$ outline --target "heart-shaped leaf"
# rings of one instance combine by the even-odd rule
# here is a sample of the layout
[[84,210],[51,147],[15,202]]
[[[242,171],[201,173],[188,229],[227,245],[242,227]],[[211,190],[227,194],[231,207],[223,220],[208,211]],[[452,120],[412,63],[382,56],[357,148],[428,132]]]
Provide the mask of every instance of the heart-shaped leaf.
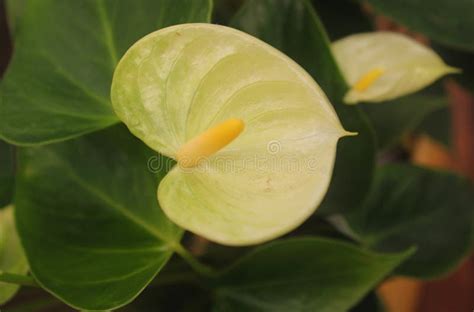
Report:
[[328,193],[319,210],[322,213],[331,213],[354,207],[363,200],[369,188],[373,172],[375,148],[375,141],[372,129],[364,113],[358,107],[350,107],[342,103],[342,99],[348,87],[341,74],[331,52],[330,43],[323,27],[317,15],[309,2],[305,0],[284,0],[278,1],[262,0],[260,1],[248,1],[236,15],[231,25],[255,36],[278,48],[297,62],[312,75],[328,96],[335,108],[344,128],[348,131],[357,132],[358,135],[349,139],[342,139],[338,145],[337,157],[333,176]]
[[352,230],[360,236],[361,241],[373,248],[386,252],[394,252],[404,250],[412,245],[417,247],[416,253],[398,269],[399,274],[409,275],[421,278],[431,278],[447,272],[455,267],[463,257],[467,255],[471,249],[474,235],[474,192],[468,181],[452,174],[406,165],[389,165],[379,169],[376,175],[373,188],[366,204],[360,209],[347,217]]
[[346,311],[364,297],[371,289],[408,256],[410,252],[383,255],[374,253],[340,241],[320,238],[299,238],[272,243],[257,249],[233,266],[218,283],[216,291],[216,306],[214,311],[295,311],[307,311],[330,312]]
[[[0,273],[4,272],[14,274],[18,274],[22,275],[27,273],[28,269],[28,265],[22,248],[18,236],[14,221],[13,206],[9,206],[0,210]],[[2,305],[12,298],[15,295],[19,288],[17,285],[0,282],[0,305]]]
[[178,23],[209,21],[211,6],[210,0],[184,0],[177,7],[173,0],[30,0],[25,3],[21,17],[15,28],[15,52],[11,63],[1,87],[0,102],[0,136],[16,144],[34,144],[54,142],[71,138],[107,127],[119,121],[112,109],[109,99],[109,93],[113,72],[118,61],[131,44],[146,34],[159,28]]
[[167,262],[183,232],[171,223],[164,215],[157,204],[156,187],[170,165],[165,158],[159,158],[139,141],[133,138],[123,127],[119,126],[82,138],[59,144],[22,150],[20,154],[20,168],[17,192],[17,221],[19,233],[34,276],[40,285],[73,307],[92,310],[112,309],[127,303],[138,294]]

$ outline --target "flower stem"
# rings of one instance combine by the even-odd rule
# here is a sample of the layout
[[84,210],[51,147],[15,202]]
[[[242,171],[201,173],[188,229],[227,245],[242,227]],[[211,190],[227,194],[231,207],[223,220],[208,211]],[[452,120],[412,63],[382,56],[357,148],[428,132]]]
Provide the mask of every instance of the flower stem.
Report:
[[34,279],[32,277],[28,276],[15,274],[4,272],[0,272],[0,282],[1,282],[26,286],[38,287],[38,285]]
[[178,244],[177,246],[176,244],[174,251],[184,259],[193,269],[195,271],[198,273],[207,277],[215,277],[218,275],[218,271],[217,271],[213,268],[201,262],[192,255],[189,251],[185,249],[182,245]]

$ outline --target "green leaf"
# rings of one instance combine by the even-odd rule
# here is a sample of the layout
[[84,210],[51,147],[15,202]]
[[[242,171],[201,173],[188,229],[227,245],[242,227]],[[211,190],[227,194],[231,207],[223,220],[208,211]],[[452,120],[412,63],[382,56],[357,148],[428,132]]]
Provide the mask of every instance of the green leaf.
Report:
[[119,122],[112,109],[109,98],[109,93],[113,72],[119,59],[134,42],[145,35],[159,28],[179,23],[209,21],[211,8],[211,0],[185,0],[178,6],[171,0],[39,0],[29,0],[24,7],[16,35],[14,56],[1,87],[0,102],[0,136],[10,142],[17,144],[26,145],[55,142],[75,137],[98,130]]
[[379,149],[385,149],[399,142],[403,135],[415,130],[423,121],[430,114],[445,108],[449,105],[447,96],[440,90],[432,89],[410,95],[397,99],[380,103],[363,105],[362,107],[369,117],[375,129]]
[[231,20],[242,5],[244,1],[239,0],[235,1],[223,0],[214,0],[213,2],[212,23],[220,25],[225,25],[229,24]]
[[347,90],[347,86],[331,53],[330,43],[318,17],[309,2],[304,0],[284,0],[278,1],[263,0],[259,1],[248,1],[234,18],[231,25],[263,40],[279,49],[297,62],[310,73],[322,88],[331,101],[346,131],[358,132],[358,136],[342,139],[338,145],[336,163],[330,187],[325,199],[319,209],[320,213],[332,213],[355,207],[363,200],[369,189],[372,177],[374,164],[375,142],[372,130],[366,116],[359,108],[348,106],[342,103],[342,99]]
[[389,165],[379,169],[376,175],[372,192],[363,208],[348,216],[348,220],[351,227],[360,237],[361,241],[371,247],[384,252],[394,252],[406,249],[411,246],[417,246],[417,252],[399,268],[398,273],[421,278],[432,278],[448,272],[456,266],[465,255],[471,250],[474,230],[474,213],[472,209],[474,205],[474,193],[468,181],[455,175],[408,165]]
[[182,232],[165,217],[156,200],[156,187],[170,165],[163,157],[159,158],[139,141],[131,136],[123,127],[119,126],[82,138],[59,144],[21,150],[17,191],[17,220],[18,228],[33,275],[41,286],[65,302],[78,309],[101,310],[113,309],[130,302],[153,278],[165,264],[176,247]]
[[367,0],[374,8],[379,13],[385,15],[395,20],[405,26],[414,31],[420,32],[437,42],[447,45],[463,49],[474,51],[474,38],[472,35],[472,29],[474,29],[474,21],[470,13],[474,12],[474,2],[470,0],[447,1],[443,0]]
[[449,107],[445,107],[435,111],[427,115],[418,126],[415,131],[420,134],[425,134],[429,136],[449,148],[453,146],[452,138],[451,111]]
[[358,2],[351,0],[333,0],[329,1],[325,0],[313,0],[312,2],[327,31],[331,41],[333,41],[352,34],[373,31],[373,27],[372,22],[368,15],[363,11],[362,7]]
[[230,269],[219,282],[216,292],[216,311],[308,311],[329,312],[346,311],[364,297],[378,282],[398,265],[407,257],[408,253],[384,255],[374,253],[340,241],[320,238],[300,238],[277,242],[259,248],[244,258]]
[[27,0],[5,0],[4,2],[5,4],[6,14],[8,26],[10,30],[10,33],[13,34],[16,32],[19,18],[22,14],[23,9]]
[[[0,210],[0,272],[23,275],[27,273],[28,269],[28,265],[18,237],[15,225],[13,211],[13,206],[8,207]],[[0,282],[0,305],[2,305],[12,298],[18,290],[19,286],[12,284],[4,283]]]
[[0,207],[6,206],[12,202],[15,174],[15,152],[14,147],[0,140]]

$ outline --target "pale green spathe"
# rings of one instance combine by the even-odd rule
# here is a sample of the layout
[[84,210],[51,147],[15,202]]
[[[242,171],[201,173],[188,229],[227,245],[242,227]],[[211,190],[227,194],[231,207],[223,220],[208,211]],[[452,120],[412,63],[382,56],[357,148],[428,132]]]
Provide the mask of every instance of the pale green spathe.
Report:
[[[19,240],[14,221],[13,206],[9,206],[0,210],[0,272],[3,272],[17,274],[26,274],[28,270],[27,262]],[[19,288],[19,286],[12,284],[0,282],[0,305],[5,303],[15,295]]]
[[115,72],[112,87],[112,104],[118,116],[136,136],[156,151],[173,158],[181,145],[213,126],[231,118],[243,119],[246,128],[236,140],[209,158],[201,166],[186,170],[176,165],[162,181],[158,190],[158,200],[163,210],[170,219],[182,227],[213,241],[229,245],[243,245],[259,243],[286,233],[298,226],[315,211],[326,192],[330,181],[339,138],[348,134],[342,127],[333,108],[319,86],[301,67],[279,51],[252,36],[228,27],[206,24],[183,24],[159,30],[138,41],[121,60]]
[[[343,100],[350,105],[360,102],[380,102],[400,97],[417,91],[427,86],[446,74],[458,72],[458,70],[447,65],[443,61],[435,52],[407,36],[391,32],[371,32],[351,35],[337,41],[332,44],[333,53],[347,81],[351,87]],[[382,70],[383,74],[370,85],[366,90],[360,91],[352,87],[371,70]]]

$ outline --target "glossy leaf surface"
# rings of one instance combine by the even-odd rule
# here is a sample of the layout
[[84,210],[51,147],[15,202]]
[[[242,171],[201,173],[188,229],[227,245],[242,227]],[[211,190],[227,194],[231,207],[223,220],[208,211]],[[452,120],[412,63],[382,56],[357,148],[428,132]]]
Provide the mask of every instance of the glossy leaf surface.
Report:
[[17,212],[18,228],[33,275],[43,287],[73,307],[91,310],[103,310],[115,308],[131,301],[153,278],[170,257],[182,231],[171,223],[164,215],[158,206],[155,195],[158,183],[165,173],[165,166],[156,167],[156,174],[150,172],[149,162],[155,154],[120,126],[105,131],[68,142],[44,147],[23,149],[21,153],[17,195]]
[[348,218],[349,223],[354,231],[359,234],[362,241],[368,245],[381,251],[390,252],[400,251],[412,246],[417,247],[416,253],[399,268],[398,273],[423,278],[432,278],[446,273],[457,265],[463,257],[467,255],[472,246],[474,229],[474,193],[468,181],[452,174],[406,165],[390,165],[381,168],[376,175],[374,187],[365,206]]
[[217,305],[214,311],[310,311],[331,312],[346,311],[364,297],[368,292],[372,288],[407,257],[409,253],[384,255],[373,253],[359,248],[353,245],[334,240],[318,238],[300,238],[276,242],[259,248],[245,257],[234,266],[230,270],[222,279],[216,291]]
[[109,98],[110,86],[114,69],[123,53],[140,37],[159,28],[178,23],[197,21],[205,22],[209,20],[211,5],[209,0],[183,0],[178,7],[173,0],[80,0],[30,0],[25,3],[19,23],[15,23],[15,52],[0,89],[0,137],[16,144],[27,145],[55,142],[79,136],[86,133],[98,130],[119,122],[112,109]]

